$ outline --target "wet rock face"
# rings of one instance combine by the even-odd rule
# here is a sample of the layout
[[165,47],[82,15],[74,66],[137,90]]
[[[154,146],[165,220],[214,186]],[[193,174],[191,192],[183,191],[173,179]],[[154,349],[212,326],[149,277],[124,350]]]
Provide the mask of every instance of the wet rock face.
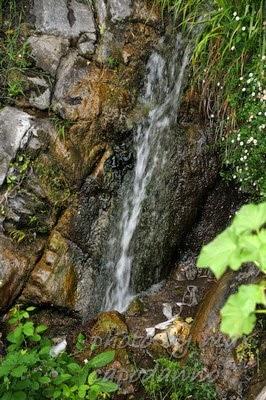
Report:
[[[136,103],[142,84],[146,59],[153,45],[159,40],[163,26],[158,10],[151,9],[146,1],[140,3],[145,13],[151,15],[157,26],[141,21],[137,16],[139,2],[123,1],[97,1],[91,6],[88,2],[72,0],[34,0],[29,14],[33,17],[29,19],[31,27],[26,34],[31,56],[37,68],[24,72],[25,96],[14,101],[17,107],[5,107],[0,112],[0,243],[7,250],[1,252],[1,277],[0,296],[3,306],[10,304],[20,294],[22,300],[39,304],[50,304],[76,311],[83,319],[99,310],[102,299],[97,292],[102,283],[98,278],[104,275],[105,269],[101,262],[102,247],[107,239],[107,232],[113,201],[126,173],[133,163],[132,130]],[[128,19],[136,13],[135,22]]]
[[2,235],[0,235],[0,295],[1,309],[3,310],[12,304],[12,303],[20,294],[30,273],[33,268],[39,253],[42,249],[43,243],[37,241],[34,248],[30,247],[28,249],[27,255],[22,251],[18,250],[15,245],[14,245]]
[[[5,304],[10,304],[19,293],[23,301],[66,308],[86,319],[99,311],[110,275],[103,254],[109,242],[114,222],[119,219],[115,210],[123,204],[121,188],[131,175],[135,160],[134,138],[137,125],[148,111],[139,102],[145,78],[146,64],[151,52],[161,44],[166,28],[159,9],[150,6],[150,1],[128,0],[99,0],[93,3],[74,0],[35,0],[31,13],[35,18],[28,40],[32,57],[38,69],[28,71],[26,97],[18,104],[25,109],[5,107],[0,113],[0,245],[13,250],[1,253],[1,268],[4,285],[0,290],[0,298],[6,296]],[[134,287],[138,290],[154,282],[156,267],[162,268],[161,259],[168,261],[182,236],[192,223],[201,197],[216,176],[217,168],[214,155],[207,150],[209,137],[203,124],[196,118],[192,125],[185,123],[174,130],[172,140],[163,144],[171,150],[171,165],[164,171],[156,168],[156,174],[165,186],[157,197],[157,204],[147,194],[136,246],[139,255],[133,275]],[[156,205],[159,213],[167,208],[166,217],[160,222],[151,210]],[[154,250],[144,246],[141,253],[142,238],[150,235]],[[150,231],[159,224],[162,228],[159,235]],[[19,263],[20,259],[22,267],[15,278]]]

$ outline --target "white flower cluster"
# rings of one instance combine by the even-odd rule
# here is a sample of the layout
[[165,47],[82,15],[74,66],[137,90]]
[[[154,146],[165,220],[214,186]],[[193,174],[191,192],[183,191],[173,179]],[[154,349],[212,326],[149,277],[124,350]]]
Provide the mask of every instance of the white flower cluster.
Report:
[[254,143],[252,144],[257,145],[257,139],[256,139],[251,136],[247,141],[247,144],[251,144]]

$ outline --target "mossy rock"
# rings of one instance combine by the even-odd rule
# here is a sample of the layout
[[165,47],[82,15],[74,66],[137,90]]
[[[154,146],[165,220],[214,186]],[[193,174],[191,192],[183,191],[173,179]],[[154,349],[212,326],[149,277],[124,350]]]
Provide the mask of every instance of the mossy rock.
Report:
[[95,323],[91,330],[91,336],[98,337],[96,336],[102,337],[113,334],[114,335],[118,335],[120,336],[125,335],[129,333],[129,330],[123,316],[119,313],[115,311],[111,311],[109,312],[104,312],[99,314]]
[[130,304],[127,311],[127,315],[130,316],[139,316],[143,314],[144,310],[145,309],[144,304],[140,298],[135,298]]

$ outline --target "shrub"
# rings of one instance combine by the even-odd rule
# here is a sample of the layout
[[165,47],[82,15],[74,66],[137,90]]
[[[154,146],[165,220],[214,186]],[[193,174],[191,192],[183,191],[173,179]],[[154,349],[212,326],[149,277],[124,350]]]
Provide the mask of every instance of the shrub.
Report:
[[18,308],[13,309],[9,324],[14,328],[7,336],[7,340],[8,344],[5,356],[2,358],[0,368],[0,400],[15,400],[70,399],[74,400],[83,399],[93,400],[107,397],[109,393],[115,392],[118,388],[116,384],[98,376],[97,369],[103,367],[112,361],[114,357],[114,352],[110,351],[102,353],[96,356],[83,365],[78,364],[73,357],[65,352],[61,353],[56,357],[52,355],[52,342],[42,334],[48,329],[45,325],[40,325],[36,326],[33,322],[29,320],[29,312],[33,310],[33,307],[29,307],[25,311]]
[[[209,267],[218,279],[222,276],[228,267],[235,271],[239,270],[243,263],[253,262],[260,270],[264,274],[266,274],[266,203],[262,203],[258,205],[251,204],[243,206],[237,214],[230,226],[210,243],[202,249],[197,262],[198,267],[204,268]],[[241,285],[237,293],[231,295],[221,311],[222,320],[221,325],[221,331],[234,338],[251,333],[256,323],[256,314],[261,313],[266,313],[266,309],[257,309],[258,305],[266,306],[266,281],[264,280],[258,284]]]
[[[13,0],[7,1],[0,0],[0,28],[1,32],[0,51],[0,90],[1,88],[0,102],[4,104],[7,102],[11,102],[14,97],[24,94],[25,82],[24,73],[28,70],[31,65],[31,62],[29,56],[29,48],[25,40],[21,38],[21,33],[22,13],[18,11],[17,3]],[[7,10],[5,18],[2,18],[4,6]]]
[[256,196],[266,197],[266,161],[265,154],[266,150],[265,133],[265,107],[266,93],[263,87],[266,43],[265,37],[264,0],[211,0],[207,2],[203,0],[157,0],[163,8],[175,14],[180,26],[185,30],[192,34],[195,45],[192,59],[193,89],[201,94],[202,105],[212,124],[218,128],[219,137],[224,136],[222,141],[224,168],[223,175],[225,179],[237,181],[242,190]]
[[143,381],[143,384],[146,391],[152,398],[157,400],[161,399],[180,400],[185,400],[191,397],[200,400],[214,400],[218,397],[213,383],[208,380],[208,375],[204,376],[204,369],[203,365],[199,360],[198,351],[192,350],[189,355],[185,365],[181,366],[179,362],[163,358],[156,360],[156,364],[154,370],[151,371]]

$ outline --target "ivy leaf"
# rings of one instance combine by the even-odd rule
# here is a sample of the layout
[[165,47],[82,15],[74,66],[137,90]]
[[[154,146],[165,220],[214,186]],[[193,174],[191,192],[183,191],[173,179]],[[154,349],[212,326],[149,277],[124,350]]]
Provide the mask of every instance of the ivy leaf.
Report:
[[256,321],[255,309],[257,304],[261,304],[266,305],[266,297],[264,291],[264,287],[261,285],[249,284],[251,285],[244,285],[240,286],[238,292],[230,296],[228,300],[224,306],[221,311],[222,320],[221,325],[221,331],[226,334],[233,338],[237,338],[244,334],[248,334],[251,333],[255,325]]
[[51,382],[51,378],[47,376],[42,376],[38,378],[39,383],[42,384],[47,384]]
[[22,365],[20,366],[19,366],[12,370],[11,373],[12,376],[18,378],[22,377],[25,372],[27,372],[27,367]]
[[203,268],[209,267],[217,278],[221,277],[228,267],[230,267],[235,270],[239,268],[241,264],[241,259],[239,246],[237,244],[237,238],[232,230],[229,228],[216,237],[212,242],[202,248],[197,262],[197,266]]
[[78,390],[78,394],[79,398],[83,399],[84,398],[85,398],[87,391],[89,388],[89,386],[87,385],[81,385]]
[[81,366],[79,364],[75,363],[71,363],[67,365],[67,368],[70,372],[71,373],[73,374],[78,373],[81,371]]
[[242,251],[242,262],[254,262],[262,271],[266,271],[266,230],[262,230],[256,235],[245,235],[239,239],[239,244],[243,250]]
[[94,371],[88,376],[88,383],[89,385],[93,385],[97,380],[97,373],[98,372]]
[[266,202],[257,205],[253,204],[249,204],[242,207],[234,218],[232,226],[237,234],[240,234],[246,232],[256,231],[262,227],[266,222]]
[[23,329],[22,325],[19,325],[16,329],[7,335],[7,340],[12,343],[17,344],[21,341],[22,337],[22,333]]
[[33,322],[27,321],[29,322],[26,322],[23,326],[23,332],[25,335],[26,336],[32,336],[34,333],[34,326]]
[[64,374],[59,375],[57,378],[55,378],[53,382],[55,383],[53,384],[60,385],[65,382],[69,380],[70,378],[71,380],[71,375],[66,373]]
[[45,332],[48,328],[46,325],[42,324],[37,326],[35,331],[37,332],[35,333],[41,333]]
[[97,380],[97,385],[98,385],[101,391],[102,392],[109,393],[116,392],[118,389],[119,388],[117,384],[113,382],[106,380],[101,379],[103,380]]
[[94,369],[100,368],[105,366],[111,362],[113,361],[115,355],[115,351],[106,351],[96,356],[89,361],[86,366],[91,368]]
[[31,336],[31,340],[35,342],[37,342],[41,340],[41,336],[37,334],[33,334],[35,335]]
[[25,393],[21,391],[16,391],[18,392],[14,392],[12,395],[12,400],[26,400],[27,397]]
[[37,308],[33,306],[29,306],[31,307],[27,307],[26,310],[26,311],[31,312],[35,310]]

